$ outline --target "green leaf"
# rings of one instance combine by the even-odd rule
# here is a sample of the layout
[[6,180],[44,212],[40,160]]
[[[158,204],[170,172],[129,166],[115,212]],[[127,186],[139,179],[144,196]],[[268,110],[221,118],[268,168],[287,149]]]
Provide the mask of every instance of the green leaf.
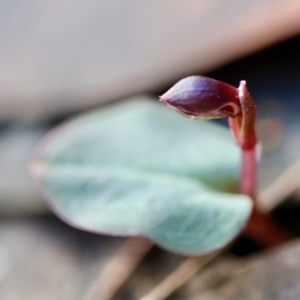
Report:
[[228,243],[241,231],[251,212],[251,202],[248,197],[231,193],[237,188],[240,152],[234,145],[230,132],[210,122],[193,122],[176,114],[161,104],[148,101],[136,101],[83,115],[59,127],[47,136],[40,145],[31,166],[31,172],[39,183],[50,205],[57,214],[68,223],[76,227],[90,231],[114,235],[127,236],[135,235],[148,237],[161,246],[172,251],[188,254],[198,254],[223,247]]

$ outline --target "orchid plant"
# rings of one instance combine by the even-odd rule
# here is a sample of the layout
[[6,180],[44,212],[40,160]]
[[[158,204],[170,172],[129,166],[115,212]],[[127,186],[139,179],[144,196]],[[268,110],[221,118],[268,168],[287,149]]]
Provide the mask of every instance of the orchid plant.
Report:
[[255,130],[256,107],[247,89],[245,81],[241,81],[239,88],[203,76],[191,76],[180,81],[166,93],[159,100],[192,120],[202,119],[227,118],[236,143],[241,150],[241,162],[238,148],[232,143],[230,133],[220,126],[206,122],[189,122],[153,101],[142,99],[117,105],[107,109],[84,114],[58,127],[48,134],[38,147],[30,166],[31,173],[41,189],[49,205],[56,214],[67,223],[77,228],[97,233],[124,236],[142,236],[171,251],[187,255],[197,255],[213,251],[226,246],[244,229],[262,243],[267,246],[277,245],[287,240],[287,234],[269,217],[259,212],[256,203],[256,146],[257,142]]

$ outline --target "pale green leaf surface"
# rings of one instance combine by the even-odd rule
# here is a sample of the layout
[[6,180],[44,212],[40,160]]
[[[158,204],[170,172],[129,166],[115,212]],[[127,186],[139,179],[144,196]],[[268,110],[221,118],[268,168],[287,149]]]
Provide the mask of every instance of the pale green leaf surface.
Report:
[[39,148],[31,167],[32,173],[41,185],[53,209],[67,222],[77,227],[96,232],[118,235],[138,235],[148,237],[163,247],[173,251],[188,254],[197,254],[220,248],[232,240],[241,230],[248,218],[251,211],[251,201],[245,196],[227,193],[237,187],[240,154],[228,130],[207,122],[192,122],[178,115],[161,104],[147,101],[135,101],[107,109],[86,114],[73,120],[49,134]]

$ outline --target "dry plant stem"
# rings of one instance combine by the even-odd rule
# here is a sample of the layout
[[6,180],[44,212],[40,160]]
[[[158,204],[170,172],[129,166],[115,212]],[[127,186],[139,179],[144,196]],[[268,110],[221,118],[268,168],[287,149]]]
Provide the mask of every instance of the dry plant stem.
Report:
[[136,237],[132,238],[128,238],[122,245],[117,252],[106,265],[94,283],[93,283],[85,297],[84,300],[108,300],[112,299],[119,289],[123,285],[139,263],[149,251],[152,248],[153,244],[150,240],[143,238],[139,238]]
[[186,260],[172,273],[164,280],[158,285],[148,294],[139,300],[157,300],[164,299],[174,292],[178,288],[182,285],[197,273],[200,269],[204,268],[207,264],[217,257],[223,250],[219,250],[205,257],[193,257]]

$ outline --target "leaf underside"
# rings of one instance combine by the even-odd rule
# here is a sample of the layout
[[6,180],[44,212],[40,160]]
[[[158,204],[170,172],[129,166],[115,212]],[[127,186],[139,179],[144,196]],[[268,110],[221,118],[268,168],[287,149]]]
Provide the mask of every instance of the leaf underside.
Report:
[[145,236],[168,250],[189,255],[195,255],[221,248],[227,244],[241,231],[251,212],[251,202],[247,196],[233,194],[237,187],[239,163],[239,151],[234,145],[231,135],[227,130],[209,122],[191,122],[158,103],[142,100],[124,103],[105,110],[97,111],[83,115],[54,130],[41,142],[31,166],[31,172],[44,193],[50,206],[60,217],[73,226],[93,232],[124,236]]

